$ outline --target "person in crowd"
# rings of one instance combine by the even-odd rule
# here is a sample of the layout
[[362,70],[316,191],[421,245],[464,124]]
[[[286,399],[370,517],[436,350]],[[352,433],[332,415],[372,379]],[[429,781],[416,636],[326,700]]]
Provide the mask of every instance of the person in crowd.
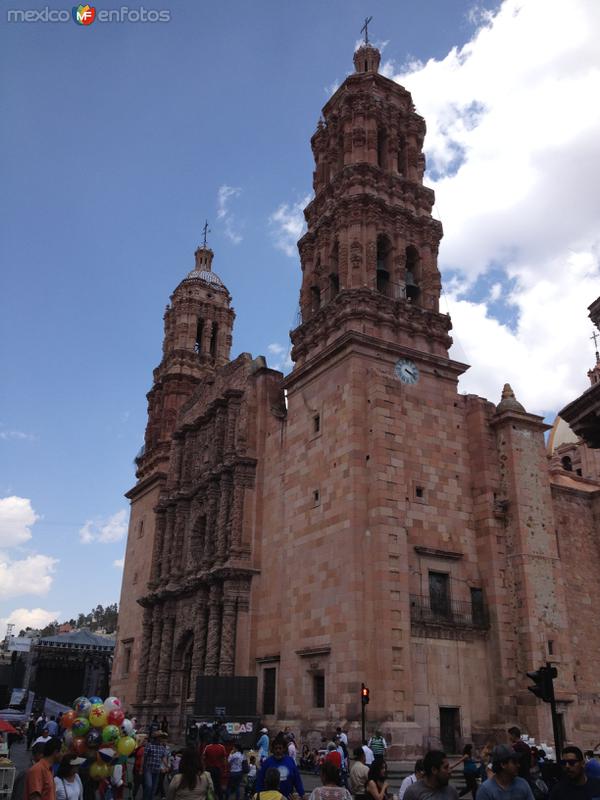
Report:
[[450,764],[445,753],[438,750],[427,751],[423,761],[424,777],[411,785],[405,792],[404,800],[458,800],[458,794],[455,788],[449,783],[450,777]]
[[465,782],[465,786],[459,794],[460,798],[471,792],[472,796],[472,800],[475,800],[478,787],[478,777],[480,769],[478,764],[473,755],[473,744],[466,744],[463,749],[463,753],[459,763],[463,763],[463,774]]
[[387,778],[387,765],[384,759],[376,756],[375,759],[369,768],[368,778],[366,788],[366,794],[367,800],[384,800],[391,795],[389,784]]
[[[280,791],[284,796],[289,798],[294,789],[301,798],[305,795],[303,784],[296,763],[286,754],[286,745],[284,737],[279,735],[274,739],[272,747],[273,753],[262,763],[257,775],[256,784],[256,791],[258,795],[265,787],[265,781],[267,769],[274,768],[278,770],[281,778]],[[264,797],[260,800],[266,800]]]
[[370,739],[368,743],[369,747],[373,753],[375,758],[379,757],[384,758],[387,750],[387,743],[385,739],[382,735],[380,730],[375,730],[374,735]]
[[159,736],[159,731],[155,730],[149,740],[145,743],[142,768],[143,776],[143,800],[153,800],[155,793],[156,793],[162,769],[166,761],[167,751]]
[[498,745],[492,750],[491,757],[493,775],[480,786],[477,795],[478,800],[504,800],[508,798],[512,800],[533,800],[533,795],[529,783],[523,778],[519,776],[519,772],[521,764],[521,754],[508,745]]
[[521,732],[518,727],[514,726],[507,730],[512,749],[518,754],[519,760],[519,770],[518,775],[529,783],[530,777],[530,768],[531,758],[530,747],[521,738]]
[[415,763],[414,772],[404,778],[401,784],[398,797],[398,800],[404,800],[404,796],[409,787],[414,783],[424,778],[423,759],[418,759]]
[[314,763],[314,756],[309,747],[305,744],[302,749],[302,752],[300,758],[300,768],[307,770],[312,770]]
[[563,779],[553,787],[550,793],[550,800],[589,800],[600,797],[600,779],[593,777],[589,777],[586,773],[584,756],[580,748],[573,746],[563,747],[560,762],[563,772]]
[[312,792],[310,796],[310,800],[353,800],[349,792],[345,787],[339,785],[339,774],[337,769],[332,762],[326,760],[322,765],[320,774],[322,785],[321,787],[316,787]]
[[56,800],[56,794],[53,773],[53,766],[60,761],[61,755],[61,741],[57,738],[51,738],[43,744],[42,758],[28,769],[25,780],[25,800]]
[[143,787],[143,763],[145,744],[145,739],[143,739],[134,752],[133,783],[132,796],[131,800],[136,800],[140,787]]
[[36,724],[33,715],[31,715],[28,722],[27,727],[26,739],[27,741],[27,751],[31,748],[33,742],[36,737]]
[[481,754],[480,772],[479,777],[482,783],[493,776],[493,772],[491,768],[491,753],[493,749],[493,743],[487,742],[482,749]]
[[165,732],[167,735],[169,732],[169,724],[167,719],[165,715],[163,713],[163,716],[160,722],[160,730]]
[[338,749],[333,741],[327,742],[327,753],[325,757],[324,762],[329,762],[334,764],[339,774],[342,767],[342,755]]
[[365,740],[363,741],[362,748],[365,754],[365,762],[368,767],[370,767],[374,760],[375,756],[372,750]]
[[[25,788],[25,780],[29,767],[20,771],[15,778],[12,791],[11,800],[24,800]],[[33,746],[31,750],[31,766],[37,763],[43,756],[43,752],[44,744],[40,743],[40,744]]]
[[266,769],[264,777],[264,788],[253,796],[253,800],[284,800],[284,796],[281,794],[280,789],[281,775],[279,770],[275,767],[271,767]]
[[336,735],[342,745],[347,749],[348,745],[348,740],[347,735],[339,725],[336,729]]
[[233,792],[235,795],[235,800],[240,800],[240,787],[242,783],[243,775],[243,762],[244,760],[243,751],[239,743],[234,742],[232,750],[228,756],[229,776],[226,793],[227,800]]
[[40,743],[44,744],[52,738],[49,732],[48,727],[45,726],[42,730],[39,736],[34,740],[34,744]]
[[366,794],[366,788],[369,777],[369,769],[366,765],[366,759],[364,751],[362,747],[357,747],[354,751],[354,762],[349,772],[350,791],[356,800],[365,800]]
[[297,762],[297,749],[294,734],[290,733],[288,736],[288,742],[287,751],[289,756],[293,759],[296,764]]
[[260,767],[262,763],[269,755],[269,745],[270,747],[268,732],[268,728],[262,728],[260,731],[260,736],[257,742],[256,748],[257,746],[259,760],[258,764]]
[[214,786],[212,778],[209,772],[203,769],[201,759],[195,747],[189,747],[184,750],[181,756],[179,771],[173,778],[169,785],[167,792],[167,800],[207,800],[210,791],[214,793]]
[[47,722],[46,727],[51,737],[57,737],[59,734],[59,725],[57,721],[55,716],[51,716],[50,720]]
[[78,774],[78,766],[84,762],[84,758],[76,758],[71,754],[66,754],[62,758],[59,764],[54,780],[56,796],[56,800],[83,800],[83,787],[82,782]]
[[589,750],[584,753],[585,761],[585,772],[588,778],[600,778],[600,762],[594,755],[594,751]]
[[203,754],[204,763],[206,770],[210,773],[212,780],[217,800],[223,800],[223,779],[227,766],[227,754],[218,734],[214,734],[212,742],[205,747]]
[[248,771],[246,775],[245,794],[246,800],[254,794],[254,789],[257,772],[256,755],[251,755],[248,760]]

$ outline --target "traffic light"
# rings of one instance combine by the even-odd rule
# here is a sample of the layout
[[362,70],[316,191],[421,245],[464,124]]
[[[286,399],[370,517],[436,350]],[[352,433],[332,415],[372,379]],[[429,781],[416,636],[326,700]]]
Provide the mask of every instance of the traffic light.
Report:
[[362,684],[361,689],[361,700],[363,705],[365,705],[369,703],[369,688]]
[[554,696],[553,687],[553,679],[557,677],[557,668],[547,665],[535,671],[525,673],[534,681],[534,685],[527,688],[537,697],[545,702],[551,702]]

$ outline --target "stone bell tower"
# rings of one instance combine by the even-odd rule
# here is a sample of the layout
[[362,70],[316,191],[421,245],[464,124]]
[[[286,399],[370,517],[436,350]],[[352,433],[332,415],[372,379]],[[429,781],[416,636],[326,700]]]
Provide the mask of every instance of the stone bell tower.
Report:
[[300,300],[301,324],[292,334],[293,358],[299,366],[346,331],[359,331],[396,344],[405,344],[447,357],[449,318],[438,313],[441,284],[436,260],[442,232],[441,224],[431,216],[434,199],[433,191],[423,186],[425,121],[415,112],[411,96],[403,87],[379,74],[380,52],[367,42],[354,53],[355,73],[348,78],[323,108],[323,114],[311,142],[315,160],[314,185],[315,197],[305,210],[308,230],[299,243],[303,274]]
[[136,485],[125,495],[132,502],[120,602],[118,633],[111,685],[123,702],[131,704],[135,699],[140,669],[143,611],[137,600],[145,591],[150,578],[156,519],[155,508],[166,483],[171,450],[171,441],[180,409],[202,382],[212,380],[217,369],[228,362],[232,340],[232,330],[235,314],[230,305],[231,296],[219,277],[212,270],[213,252],[205,243],[195,251],[195,266],[174,290],[164,315],[164,336],[161,362],[153,373],[153,384],[148,394],[148,418],[143,449],[136,459]]

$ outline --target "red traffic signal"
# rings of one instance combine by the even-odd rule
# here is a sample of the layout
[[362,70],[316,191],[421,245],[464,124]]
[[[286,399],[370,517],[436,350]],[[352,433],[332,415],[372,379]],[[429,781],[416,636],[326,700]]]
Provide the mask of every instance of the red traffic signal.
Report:
[[364,705],[369,703],[369,688],[362,684],[361,691],[361,700]]

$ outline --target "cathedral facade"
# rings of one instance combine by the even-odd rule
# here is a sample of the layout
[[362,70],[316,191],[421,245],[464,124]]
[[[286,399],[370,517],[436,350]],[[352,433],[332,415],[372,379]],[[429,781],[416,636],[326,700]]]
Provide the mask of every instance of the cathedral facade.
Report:
[[299,325],[291,332],[293,371],[286,377],[245,352],[230,360],[234,315],[229,292],[212,269],[213,253],[206,245],[197,249],[195,268],[178,284],[165,311],[163,355],[148,396],[148,420],[144,447],[137,459],[137,483],[130,491],[131,513],[111,689],[144,720],[165,713],[173,730],[183,731],[186,716],[193,713],[196,682],[204,676],[257,676],[259,712],[269,729],[288,725],[303,737],[341,723],[357,741],[361,714],[361,683],[369,686],[368,728],[381,727],[398,758],[437,745],[456,753],[464,742],[498,737],[513,723],[540,741],[553,741],[549,709],[529,692],[527,673],[550,661],[559,669],[555,689],[564,737],[586,747],[595,745],[600,717],[600,688],[597,670],[600,642],[591,590],[599,562],[600,469],[596,453],[575,442],[558,443],[579,453],[577,470],[566,469],[560,455],[548,456],[543,419],[525,410],[507,384],[499,404],[457,391],[458,378],[468,367],[449,358],[451,321],[439,308],[441,284],[437,261],[442,225],[432,217],[433,192],[423,185],[425,124],[405,89],[378,73],[380,52],[368,43],[354,53],[355,71],[328,101],[311,142],[315,160],[314,197],[305,210],[308,230],[299,242],[302,276]]

